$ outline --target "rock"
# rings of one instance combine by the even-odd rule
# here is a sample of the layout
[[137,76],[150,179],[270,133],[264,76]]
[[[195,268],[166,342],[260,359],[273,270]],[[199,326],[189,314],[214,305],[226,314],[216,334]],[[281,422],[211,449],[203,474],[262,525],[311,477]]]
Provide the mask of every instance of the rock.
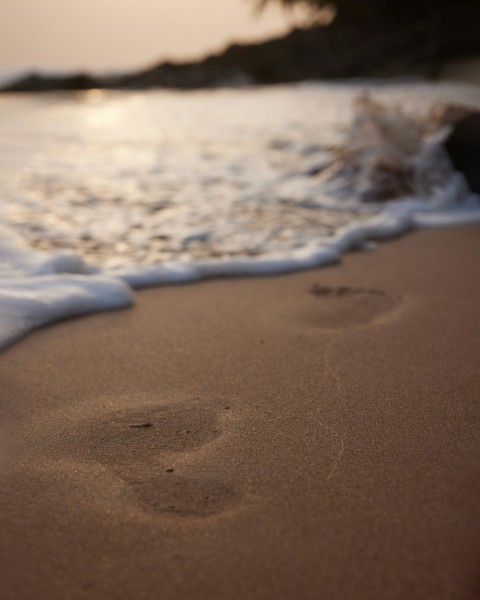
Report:
[[446,149],[455,168],[464,174],[471,190],[480,195],[480,110],[467,116],[462,118],[454,125],[451,133],[445,144]]

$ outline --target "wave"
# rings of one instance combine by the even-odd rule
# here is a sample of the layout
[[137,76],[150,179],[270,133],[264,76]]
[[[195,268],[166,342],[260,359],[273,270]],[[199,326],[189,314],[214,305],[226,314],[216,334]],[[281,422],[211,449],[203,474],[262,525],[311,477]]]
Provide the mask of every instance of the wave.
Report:
[[[356,101],[354,117],[341,142],[328,148],[328,159],[317,165],[315,169],[278,180],[278,189],[268,192],[289,201],[287,219],[293,219],[298,211],[305,208],[313,214],[323,210],[339,213],[348,209],[348,218],[337,222],[338,226],[327,234],[323,230],[316,236],[311,233],[299,242],[263,246],[254,254],[240,251],[201,256],[181,255],[153,264],[129,263],[125,260],[102,264],[70,251],[38,250],[9,227],[0,230],[0,348],[5,348],[34,328],[59,320],[83,314],[126,307],[134,302],[132,288],[191,282],[213,277],[249,276],[284,273],[338,262],[349,249],[368,247],[373,242],[401,235],[415,228],[469,224],[480,221],[480,205],[478,197],[471,193],[462,174],[454,170],[442,144],[449,133],[448,126],[441,127],[424,118],[420,120],[407,115],[399,106],[386,106],[363,95]],[[322,191],[315,195],[302,193],[297,198],[290,192],[296,181]],[[256,199],[255,211],[262,210],[262,196]]]

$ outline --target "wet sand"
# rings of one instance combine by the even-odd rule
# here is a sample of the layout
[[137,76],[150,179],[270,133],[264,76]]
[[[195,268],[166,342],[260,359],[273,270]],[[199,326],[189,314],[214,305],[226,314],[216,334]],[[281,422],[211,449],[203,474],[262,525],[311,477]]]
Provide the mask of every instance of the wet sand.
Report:
[[234,599],[238,600],[453,599],[480,599],[480,374],[480,227],[420,232],[383,245],[377,251],[349,254],[340,266],[279,277],[208,281],[198,284],[142,291],[134,309],[76,319],[38,331],[0,355],[0,420],[20,448],[20,456],[0,474],[0,595],[2,599]]

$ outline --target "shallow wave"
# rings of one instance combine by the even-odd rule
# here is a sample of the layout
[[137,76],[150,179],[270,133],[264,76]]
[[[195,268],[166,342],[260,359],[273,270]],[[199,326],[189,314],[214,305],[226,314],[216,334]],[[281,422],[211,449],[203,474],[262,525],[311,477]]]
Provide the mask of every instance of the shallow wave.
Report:
[[462,175],[454,171],[441,143],[447,131],[428,131],[425,115],[438,97],[480,105],[480,89],[430,86],[374,89],[383,104],[360,95],[358,85],[315,85],[226,92],[85,95],[74,100],[65,96],[3,100],[8,118],[0,121],[5,159],[0,162],[0,176],[6,197],[0,209],[4,227],[0,232],[0,347],[5,347],[31,329],[70,316],[127,306],[133,302],[131,287],[188,282],[210,277],[282,273],[334,263],[349,249],[365,247],[372,241],[399,235],[415,227],[455,225],[480,221],[479,199],[470,193]]

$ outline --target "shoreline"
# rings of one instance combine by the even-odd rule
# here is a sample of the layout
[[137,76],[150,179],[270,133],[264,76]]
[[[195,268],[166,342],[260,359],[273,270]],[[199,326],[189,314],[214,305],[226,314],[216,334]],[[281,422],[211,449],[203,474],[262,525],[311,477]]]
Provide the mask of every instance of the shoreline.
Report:
[[0,420],[22,450],[19,459],[0,475],[0,580],[5,598],[153,598],[197,599],[429,598],[476,597],[479,593],[478,424],[480,283],[475,275],[480,255],[480,226],[414,232],[403,238],[383,243],[373,252],[350,252],[339,265],[278,276],[207,280],[193,284],[141,290],[133,309],[81,317],[38,330],[0,354]]

